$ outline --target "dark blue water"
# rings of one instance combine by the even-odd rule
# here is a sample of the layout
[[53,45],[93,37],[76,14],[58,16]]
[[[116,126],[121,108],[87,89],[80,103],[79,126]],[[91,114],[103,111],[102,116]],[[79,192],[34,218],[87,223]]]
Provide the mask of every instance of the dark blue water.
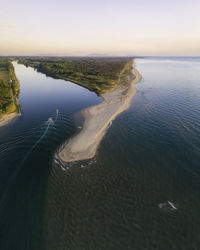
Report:
[[44,249],[42,232],[43,208],[45,190],[45,186],[52,163],[54,154],[58,147],[75,133],[77,129],[77,123],[81,122],[81,117],[74,118],[79,110],[98,103],[102,100],[91,92],[84,88],[69,82],[62,80],[55,80],[22,65],[14,63],[16,74],[20,82],[20,93],[19,102],[22,107],[22,115],[7,126],[0,128],[0,249],[4,250],[11,249]]
[[[94,159],[62,166],[54,158],[54,153],[61,143],[75,133],[77,125],[73,116],[81,109],[101,101],[94,94],[80,87],[70,83],[58,80],[54,80],[23,66],[16,66],[16,72],[21,84],[20,102],[22,105],[23,115],[10,125],[0,130],[0,155],[1,159],[0,180],[1,201],[0,214],[0,249],[48,249],[70,249],[74,250],[91,249],[117,249],[124,250],[129,249],[196,250],[200,249],[200,164],[200,59],[184,58],[152,58],[150,59],[136,59],[136,65],[143,77],[142,81],[137,85],[139,91],[133,100],[130,109],[119,116],[108,130]],[[25,153],[28,152],[28,157],[23,161]],[[47,120],[50,116],[54,124]],[[59,109],[58,116],[55,109]]]

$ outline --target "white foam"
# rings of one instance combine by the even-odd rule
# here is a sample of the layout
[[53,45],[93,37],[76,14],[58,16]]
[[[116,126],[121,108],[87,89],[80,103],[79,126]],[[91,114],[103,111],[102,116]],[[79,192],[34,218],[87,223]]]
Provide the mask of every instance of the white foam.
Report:
[[158,206],[160,209],[164,209],[167,210],[165,209],[170,210],[177,210],[177,208],[172,202],[168,201],[166,202],[165,202],[158,204]]
[[61,164],[60,166],[63,171],[67,171],[66,170]]
[[168,200],[168,204],[174,209],[177,210],[177,209],[173,203],[169,201]]

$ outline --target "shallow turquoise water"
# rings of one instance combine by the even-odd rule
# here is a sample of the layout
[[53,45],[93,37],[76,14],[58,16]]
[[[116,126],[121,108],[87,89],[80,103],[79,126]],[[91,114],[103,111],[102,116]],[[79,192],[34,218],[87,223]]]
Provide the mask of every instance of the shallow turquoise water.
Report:
[[[16,72],[21,84],[20,102],[23,110],[23,115],[10,125],[0,130],[0,157],[1,161],[0,176],[1,205],[0,210],[0,249],[48,249],[70,249],[74,250],[91,249],[125,249],[192,250],[200,249],[200,166],[200,59],[191,59],[187,58],[177,59],[164,58],[160,59],[151,59],[136,59],[136,65],[143,77],[142,81],[136,85],[139,91],[133,100],[130,109],[119,116],[108,130],[94,159],[62,166],[55,160],[55,152],[65,139],[69,138],[75,133],[77,125],[75,121],[81,122],[80,117],[74,119],[74,115],[82,108],[100,102],[100,98],[87,90],[71,83],[52,79],[23,66],[16,66]],[[48,117],[52,117],[54,124],[47,123]],[[28,152],[27,158],[23,161],[24,157]],[[56,116],[57,107],[60,111]]]

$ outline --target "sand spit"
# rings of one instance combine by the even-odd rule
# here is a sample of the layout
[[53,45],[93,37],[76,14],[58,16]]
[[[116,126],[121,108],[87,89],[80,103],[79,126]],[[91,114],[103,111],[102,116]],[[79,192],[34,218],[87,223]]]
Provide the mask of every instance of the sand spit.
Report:
[[89,159],[94,157],[97,149],[104,135],[106,130],[113,119],[121,113],[126,110],[130,107],[131,101],[137,92],[137,90],[134,85],[141,80],[141,76],[133,64],[133,68],[132,72],[129,77],[127,83],[118,83],[113,91],[107,93],[102,95],[103,101],[99,104],[85,109],[81,112],[85,119],[83,127],[79,134],[78,134],[71,139],[60,152],[59,155],[60,159],[64,162],[70,162]]
[[3,115],[0,119],[0,127],[6,125],[12,121],[13,119],[21,115],[21,114],[17,112],[13,112],[15,113],[7,114]]

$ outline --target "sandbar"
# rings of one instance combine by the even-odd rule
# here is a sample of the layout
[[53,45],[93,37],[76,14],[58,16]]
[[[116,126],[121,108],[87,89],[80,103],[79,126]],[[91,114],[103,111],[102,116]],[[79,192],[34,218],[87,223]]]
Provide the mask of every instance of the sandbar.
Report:
[[141,80],[141,76],[133,63],[132,71],[128,77],[126,83],[119,82],[112,91],[101,95],[103,101],[99,104],[85,109],[81,111],[84,118],[84,122],[82,130],[75,136],[71,138],[58,154],[60,160],[64,163],[77,161],[89,159],[94,157],[96,153],[98,147],[111,121],[115,119],[119,114],[126,110],[130,107],[132,98],[134,97],[138,90],[135,88],[135,84]]
[[0,127],[3,126],[7,125],[9,123],[15,118],[21,115],[21,114],[17,112],[13,112],[15,113],[5,114],[1,117],[0,118]]

